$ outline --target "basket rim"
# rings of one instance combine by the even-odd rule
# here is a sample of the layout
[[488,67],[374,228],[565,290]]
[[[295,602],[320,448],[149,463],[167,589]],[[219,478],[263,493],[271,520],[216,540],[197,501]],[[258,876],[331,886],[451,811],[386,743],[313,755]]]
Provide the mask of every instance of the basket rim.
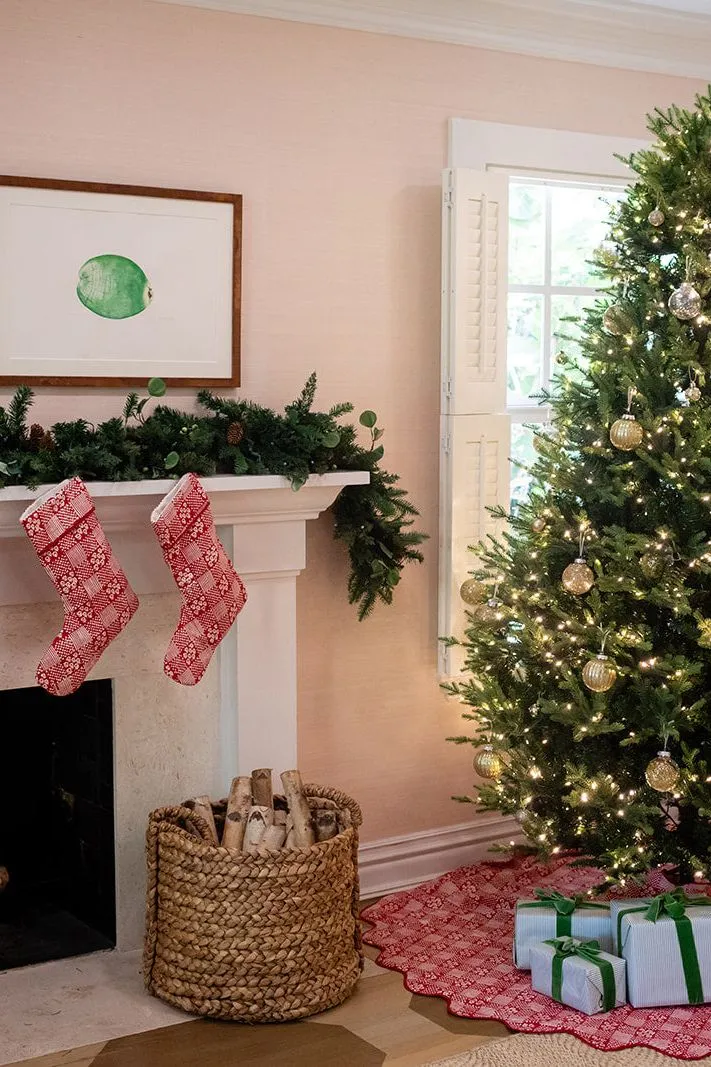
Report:
[[150,813],[149,820],[157,823],[161,835],[175,833],[198,854],[205,855],[223,854],[225,859],[229,857],[241,863],[253,863],[257,866],[261,865],[265,859],[282,863],[290,861],[297,857],[303,857],[328,851],[344,840],[351,840],[355,831],[355,827],[349,827],[327,840],[315,842],[308,846],[285,847],[263,854],[258,852],[250,853],[226,847],[220,844],[216,845],[195,836],[182,826],[170,821],[170,816],[181,815],[190,819],[194,818],[194,812],[181,806],[160,808]]

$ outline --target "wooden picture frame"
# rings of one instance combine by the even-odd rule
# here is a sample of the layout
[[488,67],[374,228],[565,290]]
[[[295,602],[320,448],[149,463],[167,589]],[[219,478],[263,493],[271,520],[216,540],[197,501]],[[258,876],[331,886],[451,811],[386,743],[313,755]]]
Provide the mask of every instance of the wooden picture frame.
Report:
[[141,385],[156,375],[173,387],[234,387],[240,385],[242,195],[236,194],[0,175],[0,386],[121,387]]

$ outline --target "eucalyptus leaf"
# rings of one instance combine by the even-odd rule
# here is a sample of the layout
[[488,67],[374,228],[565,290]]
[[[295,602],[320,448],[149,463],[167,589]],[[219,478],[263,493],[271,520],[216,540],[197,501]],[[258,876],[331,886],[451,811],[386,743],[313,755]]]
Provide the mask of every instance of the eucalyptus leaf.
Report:
[[366,409],[360,414],[359,421],[361,425],[368,428],[372,428],[376,425],[377,419],[376,413],[372,410]]

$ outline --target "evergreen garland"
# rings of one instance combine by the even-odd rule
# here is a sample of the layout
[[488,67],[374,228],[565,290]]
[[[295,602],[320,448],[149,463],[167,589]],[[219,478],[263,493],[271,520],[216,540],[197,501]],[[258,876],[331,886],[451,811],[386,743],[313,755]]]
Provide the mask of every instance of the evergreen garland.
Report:
[[27,422],[34,395],[29,387],[20,385],[6,408],[0,406],[0,486],[53,484],[76,475],[87,481],[125,481],[178,477],[190,471],[201,477],[220,474],[283,475],[297,491],[312,474],[362,470],[370,472],[370,484],[344,487],[334,505],[336,538],[344,543],[350,556],[349,602],[357,604],[359,620],[370,614],[378,599],[389,605],[406,562],[424,560],[417,547],[428,536],[411,528],[418,513],[398,484],[399,477],[380,468],[384,450],[378,442],[383,433],[372,410],[363,412],[359,421],[370,433],[370,448],[360,447],[355,426],[338,423],[339,418],[353,410],[351,403],[338,404],[326,412],[312,411],[317,381],[312,373],[298,398],[280,413],[252,402],[218,397],[204,389],[197,396],[203,414],[188,413],[160,404],[147,416],[143,413],[150,398],[165,395],[165,382],[155,378],[148,383],[148,396],[129,393],[120,416],[94,426],[85,419],[56,423],[49,429]]

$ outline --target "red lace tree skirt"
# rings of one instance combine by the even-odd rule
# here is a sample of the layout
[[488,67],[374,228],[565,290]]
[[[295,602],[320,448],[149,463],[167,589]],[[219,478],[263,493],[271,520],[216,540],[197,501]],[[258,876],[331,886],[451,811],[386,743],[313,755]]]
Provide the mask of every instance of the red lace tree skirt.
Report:
[[[515,1031],[530,1033],[569,1033],[597,1049],[610,1051],[642,1046],[691,1061],[711,1055],[711,1006],[634,1009],[628,1006],[589,1017],[531,990],[530,973],[517,970],[512,963],[514,901],[531,895],[534,887],[549,886],[569,895],[584,891],[601,881],[600,872],[590,868],[571,869],[563,858],[547,868],[527,859],[513,863],[484,863],[460,869],[416,889],[387,898],[364,910],[363,917],[374,926],[366,932],[364,941],[381,949],[379,965],[402,972],[409,992],[446,998],[451,1015],[500,1021]],[[661,873],[653,873],[645,889],[630,891],[631,896],[659,893],[673,888]]]

